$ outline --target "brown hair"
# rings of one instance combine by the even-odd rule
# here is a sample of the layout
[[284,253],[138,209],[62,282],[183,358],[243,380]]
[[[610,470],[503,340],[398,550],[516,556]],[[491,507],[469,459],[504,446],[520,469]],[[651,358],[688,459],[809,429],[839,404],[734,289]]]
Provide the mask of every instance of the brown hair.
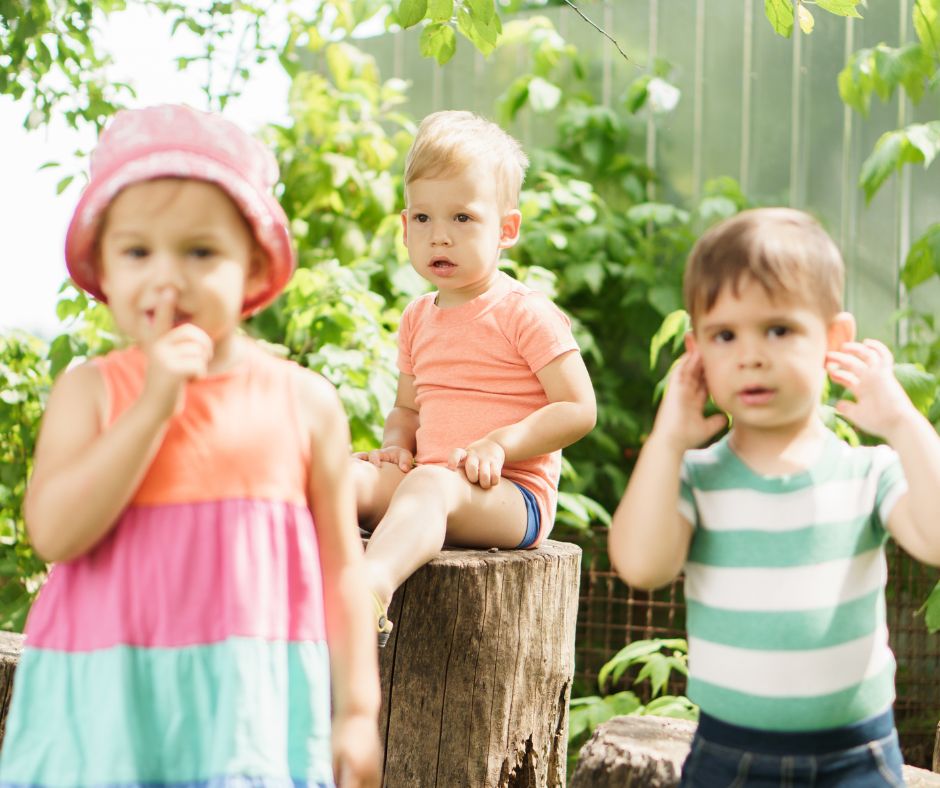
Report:
[[421,123],[406,160],[405,186],[418,179],[453,175],[478,162],[491,166],[496,176],[498,198],[502,209],[516,208],[528,160],[519,142],[494,123],[468,111],[442,111],[426,116]]
[[838,248],[819,223],[807,213],[790,208],[759,208],[744,211],[711,228],[697,241],[690,254],[684,276],[684,296],[686,307],[693,319],[712,308],[724,288],[730,286],[736,295],[743,277],[749,278],[762,286],[771,298],[785,293],[814,303],[827,321],[842,310],[844,264]]

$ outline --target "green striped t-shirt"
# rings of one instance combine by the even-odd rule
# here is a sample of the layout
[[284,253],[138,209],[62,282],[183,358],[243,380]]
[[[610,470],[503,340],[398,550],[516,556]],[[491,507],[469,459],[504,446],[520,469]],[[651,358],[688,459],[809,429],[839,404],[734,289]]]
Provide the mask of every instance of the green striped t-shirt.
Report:
[[830,433],[815,466],[790,476],[762,476],[752,471],[735,455],[726,438],[705,449],[686,452],[683,462],[679,510],[695,527],[685,570],[690,679],[687,693],[707,714],[739,726],[780,731],[808,731],[848,725],[885,710],[893,703],[895,662],[888,643],[884,598],[886,523],[892,507],[907,488],[896,453],[887,446],[852,448]]

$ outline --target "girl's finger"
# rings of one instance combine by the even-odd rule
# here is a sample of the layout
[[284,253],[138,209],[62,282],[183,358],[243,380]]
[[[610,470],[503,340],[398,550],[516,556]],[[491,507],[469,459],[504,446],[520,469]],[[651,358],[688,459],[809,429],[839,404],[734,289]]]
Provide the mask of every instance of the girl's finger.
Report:
[[148,341],[154,341],[169,332],[173,327],[173,320],[176,308],[177,296],[172,289],[166,288],[159,293],[154,308],[152,317],[144,330],[144,339]]

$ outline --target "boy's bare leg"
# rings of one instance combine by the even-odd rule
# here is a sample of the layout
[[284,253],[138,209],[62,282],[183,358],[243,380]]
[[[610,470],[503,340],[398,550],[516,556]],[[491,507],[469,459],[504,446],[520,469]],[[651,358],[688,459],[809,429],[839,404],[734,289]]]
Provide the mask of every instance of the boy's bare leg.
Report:
[[351,468],[356,496],[359,527],[372,532],[384,515],[397,488],[406,475],[396,464],[384,462],[378,468],[369,461],[353,458]]
[[436,556],[445,543],[461,546],[487,548],[491,547],[514,548],[525,536],[527,512],[524,500],[517,486],[505,479],[487,490],[467,481],[462,472],[436,466],[421,466],[404,475],[394,466],[389,466],[400,475],[384,515],[376,527],[366,549],[366,567],[374,592],[387,604],[395,590],[415,571]]

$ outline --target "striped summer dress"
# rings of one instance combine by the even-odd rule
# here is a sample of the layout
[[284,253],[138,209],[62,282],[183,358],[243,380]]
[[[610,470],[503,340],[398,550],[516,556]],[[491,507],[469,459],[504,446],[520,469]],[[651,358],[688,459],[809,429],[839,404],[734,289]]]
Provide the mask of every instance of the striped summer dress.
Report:
[[895,661],[888,643],[885,608],[887,518],[906,485],[897,455],[887,446],[852,448],[829,433],[820,460],[806,471],[788,476],[760,476],[749,469],[733,452],[726,438],[708,448],[685,453],[679,510],[695,527],[685,570],[690,679],[687,694],[709,715],[743,727],[781,731],[809,731],[846,726],[887,710],[893,702]]
[[[233,370],[187,385],[184,410],[172,419],[165,440],[138,491],[112,531],[88,554],[54,566],[31,612],[0,761],[0,786],[219,787],[331,786],[329,667],[317,540],[306,498],[309,449],[299,423],[293,385],[296,368],[246,342],[247,358]],[[138,398],[143,383],[147,359],[134,348],[97,359],[109,397],[111,423]]]

